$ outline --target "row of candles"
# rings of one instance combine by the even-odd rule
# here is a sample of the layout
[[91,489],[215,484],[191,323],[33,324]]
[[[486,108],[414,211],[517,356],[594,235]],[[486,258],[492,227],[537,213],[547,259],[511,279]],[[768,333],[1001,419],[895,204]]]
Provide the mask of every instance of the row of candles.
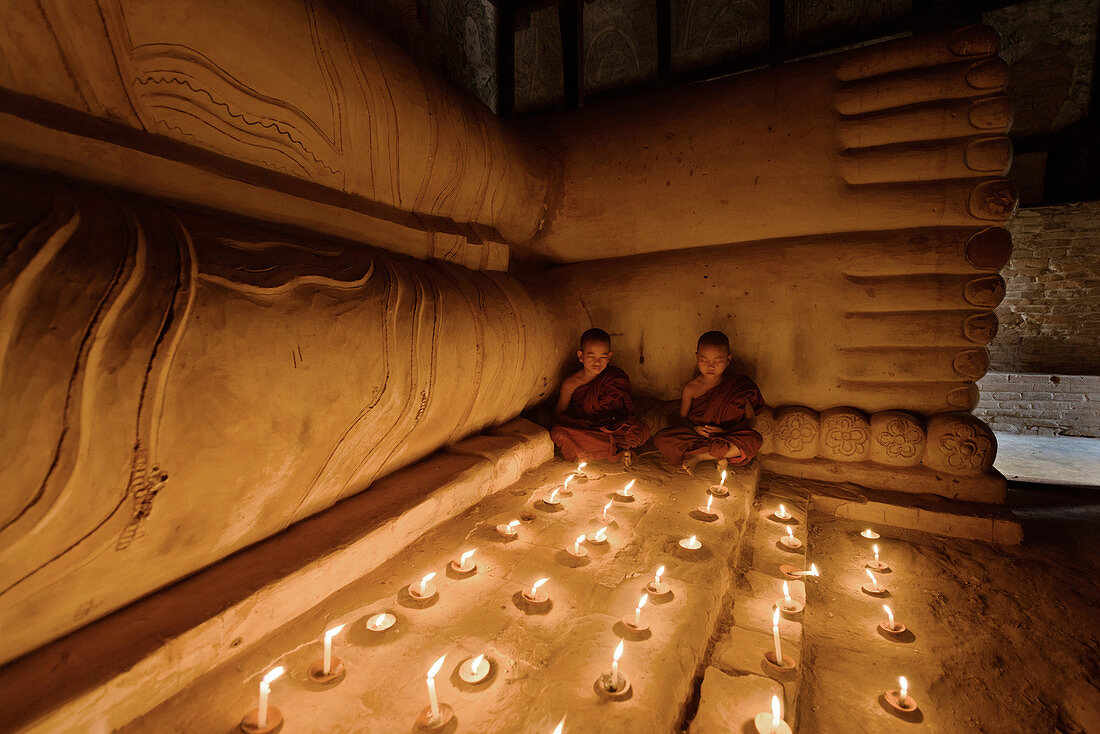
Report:
[[[803,609],[789,596],[788,584],[785,580],[782,585],[783,599],[777,602],[773,618],[773,639],[775,660],[779,667],[784,667],[779,628],[780,612],[797,613]],[[872,544],[873,560],[866,562],[864,570],[870,582],[862,584],[862,591],[873,596],[883,596],[890,592],[880,583],[873,571],[890,571],[889,565],[880,558],[879,544]],[[889,705],[904,713],[914,712],[917,707],[915,700],[908,693],[908,682],[906,676],[899,676],[899,688],[885,692],[884,698]],[[793,518],[782,503],[771,517],[785,525],[785,534],[779,542],[786,547],[793,550],[801,547],[801,541],[794,537],[792,525],[788,524]],[[878,627],[887,635],[900,636],[906,632],[905,626],[896,621],[892,609],[884,603],[882,608],[887,618],[879,622]],[[800,571],[785,565],[781,566],[781,571],[790,577],[819,576],[816,565],[812,564],[810,571]],[[881,536],[868,527],[859,534],[866,539],[875,540]],[[777,698],[773,703],[773,707],[778,705]]]
[[[271,684],[286,672],[282,665],[265,673],[259,684],[259,705],[240,722],[242,730],[255,734],[272,731],[281,723],[281,713],[269,704]],[[635,479],[616,492],[614,498],[605,505],[598,520],[605,524],[594,532],[579,535],[565,551],[575,558],[585,557],[589,551],[582,543],[601,545],[608,542],[606,531],[615,518],[609,512],[615,499],[633,502]],[[425,677],[429,704],[418,717],[418,724],[425,729],[437,729],[449,722],[453,714],[448,706],[439,702],[435,681],[446,659],[446,654],[435,661]],[[342,624],[324,631],[322,659],[311,666],[309,673],[312,680],[322,683],[335,682],[343,672],[342,664],[332,656],[332,641],[346,626]],[[662,565],[657,570],[636,604],[633,613],[622,620],[625,627],[635,632],[648,630],[641,615],[651,595],[662,596],[672,591],[662,578],[666,568]],[[612,655],[610,673],[601,675],[597,681],[597,688],[612,698],[622,698],[629,690],[629,681],[620,672],[619,663],[624,651],[624,642],[621,638]],[[458,670],[459,677],[467,683],[476,684],[488,677],[492,667],[485,655],[480,654],[461,663]],[[789,734],[790,728],[782,719],[778,697],[773,697],[771,712],[758,715],[755,722],[761,734]],[[720,517],[713,505],[714,496],[725,497],[730,493],[725,486],[728,472],[722,471],[719,483],[709,487],[706,503],[695,510],[707,520]],[[802,611],[789,595],[788,585],[783,583],[784,599],[778,604],[773,621],[775,655],[781,666],[783,658],[778,630],[779,612]],[[406,592],[416,601],[432,600],[439,592],[432,583],[437,573],[431,572],[409,586]],[[585,465],[583,461],[564,481],[541,500],[547,506],[561,505],[561,497],[571,495],[570,482],[582,475]],[[546,605],[550,600],[543,587],[550,579],[546,577],[538,579],[521,595],[529,605]],[[476,548],[462,553],[457,561],[451,561],[451,570],[460,575],[471,575],[477,571],[477,564],[472,561]],[[378,632],[388,629],[397,621],[393,614],[384,612],[372,616],[366,623],[368,629]],[[508,540],[518,536],[519,519],[496,526],[496,532]],[[696,551],[703,547],[696,534],[679,540],[679,546],[688,551]],[[819,575],[815,565],[808,571],[791,570],[793,576]],[[799,543],[788,526],[787,542]],[[554,730],[554,734],[563,734],[564,717]],[[784,507],[780,505],[780,516],[790,519]]]

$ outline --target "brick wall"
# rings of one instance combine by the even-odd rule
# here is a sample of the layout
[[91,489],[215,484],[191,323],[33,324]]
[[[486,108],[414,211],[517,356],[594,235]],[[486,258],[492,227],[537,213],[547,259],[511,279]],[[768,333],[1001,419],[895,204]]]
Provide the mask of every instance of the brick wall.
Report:
[[1021,209],[1008,226],[1013,235],[1014,254],[1002,274],[1006,282],[1006,297],[996,312],[1001,326],[996,337],[989,347],[992,371],[1076,375],[1100,375],[1100,201],[1086,203]]
[[1100,376],[995,373],[991,371],[978,384],[981,391],[980,403],[973,413],[986,422],[995,432],[1100,437]]

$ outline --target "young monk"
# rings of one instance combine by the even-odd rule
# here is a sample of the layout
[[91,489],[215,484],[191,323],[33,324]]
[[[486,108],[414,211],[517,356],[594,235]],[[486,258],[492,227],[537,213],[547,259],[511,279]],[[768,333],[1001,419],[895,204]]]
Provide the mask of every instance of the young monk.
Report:
[[592,328],[582,334],[576,356],[582,367],[563,381],[555,412],[556,424],[549,434],[567,461],[586,461],[619,458],[629,467],[632,460],[631,451],[649,438],[649,427],[635,416],[629,380],[624,370],[609,364],[612,356],[609,334],[604,330]]
[[756,454],[763,442],[762,436],[751,428],[752,417],[765,405],[758,387],[749,378],[727,370],[732,358],[728,337],[721,331],[709,331],[699,337],[696,355],[699,375],[685,384],[682,390],[680,411],[681,425],[664,429],[654,436],[654,444],[669,462],[691,475],[699,462],[713,459],[721,470],[730,462],[740,465],[748,463]]

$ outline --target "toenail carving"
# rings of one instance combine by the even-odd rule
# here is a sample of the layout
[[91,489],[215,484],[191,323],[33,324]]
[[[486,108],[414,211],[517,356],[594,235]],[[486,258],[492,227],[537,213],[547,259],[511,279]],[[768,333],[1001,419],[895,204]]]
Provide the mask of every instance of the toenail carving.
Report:
[[965,258],[970,265],[979,269],[996,271],[1001,269],[1008,261],[1012,251],[1012,242],[1010,233],[1002,227],[989,227],[972,235],[967,242],[965,248]]
[[968,168],[973,171],[986,172],[1006,172],[1012,160],[1012,145],[1009,137],[999,136],[975,140],[968,145],[965,154],[965,161]]
[[1005,284],[1003,278],[998,275],[974,279],[966,283],[964,287],[964,297],[967,302],[973,305],[985,308],[994,308],[1002,301],[1005,293]]
[[997,179],[983,182],[973,189],[969,198],[969,210],[972,215],[980,219],[998,220],[1005,221],[1011,218],[1015,211],[1018,204],[1018,193],[1014,184],[1006,179]]
[[997,52],[1000,47],[1000,39],[998,33],[992,28],[986,25],[977,25],[957,30],[952,34],[948,43],[948,47],[951,52],[960,56],[990,55]]
[[1012,121],[1012,108],[1006,96],[1000,95],[972,102],[969,111],[969,119],[972,126],[978,129],[987,130],[1008,130]]
[[987,351],[983,348],[965,350],[958,353],[952,360],[952,367],[955,374],[966,379],[976,381],[987,373],[989,366],[989,359]]
[[977,62],[971,65],[966,73],[966,81],[971,88],[981,90],[1003,88],[1007,81],[1007,66],[1002,59],[995,57]]

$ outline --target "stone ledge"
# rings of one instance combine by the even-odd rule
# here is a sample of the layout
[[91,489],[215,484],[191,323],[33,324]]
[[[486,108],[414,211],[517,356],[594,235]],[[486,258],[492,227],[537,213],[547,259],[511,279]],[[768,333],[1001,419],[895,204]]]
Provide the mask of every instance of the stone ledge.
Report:
[[424,532],[514,482],[519,475],[553,457],[553,445],[546,431],[522,418],[483,434],[466,439],[375,483],[371,488],[181,581],[0,668],[0,709],[12,731],[60,733],[113,730],[142,715],[208,671],[212,666],[257,642],[274,628],[290,621],[387,560]]
[[771,696],[783,696],[782,686],[772,679],[758,675],[730,676],[714,667],[708,667],[705,671],[701,689],[698,711],[688,730],[689,734],[727,734],[731,732],[755,731],[752,722],[757,713],[771,711]]
[[1018,544],[1023,541],[1022,524],[1006,509],[985,504],[946,500],[930,495],[915,495],[897,492],[867,490],[860,499],[851,499],[815,494],[811,497],[812,509],[840,518],[919,531],[952,537],[1002,544]]

